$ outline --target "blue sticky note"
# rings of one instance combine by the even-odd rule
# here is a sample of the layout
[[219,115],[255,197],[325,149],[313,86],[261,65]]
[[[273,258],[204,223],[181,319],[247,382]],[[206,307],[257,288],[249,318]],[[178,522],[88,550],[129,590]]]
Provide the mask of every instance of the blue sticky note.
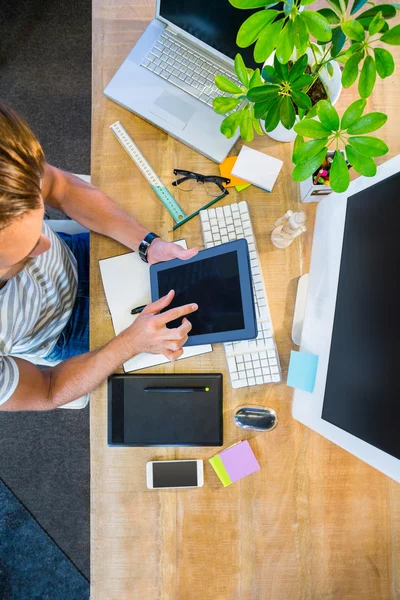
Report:
[[291,387],[309,392],[313,392],[315,383],[318,363],[318,356],[310,353],[291,351],[291,354],[287,381],[287,385]]

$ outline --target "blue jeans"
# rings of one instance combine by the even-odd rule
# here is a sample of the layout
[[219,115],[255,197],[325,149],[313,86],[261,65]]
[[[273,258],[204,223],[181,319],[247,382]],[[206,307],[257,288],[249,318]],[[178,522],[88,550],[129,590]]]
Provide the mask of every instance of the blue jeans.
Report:
[[46,359],[52,361],[61,361],[74,356],[85,353],[89,351],[89,233],[81,233],[72,235],[63,233],[57,233],[58,236],[63,239],[71,250],[77,260],[78,278],[78,282],[77,295],[71,316],[67,324],[61,333],[54,348]]

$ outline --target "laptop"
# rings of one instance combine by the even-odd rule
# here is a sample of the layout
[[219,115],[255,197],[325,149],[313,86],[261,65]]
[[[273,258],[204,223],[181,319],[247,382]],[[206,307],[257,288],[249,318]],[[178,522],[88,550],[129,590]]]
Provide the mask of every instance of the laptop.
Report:
[[[242,11],[236,9],[226,0],[157,0],[156,15],[104,91],[107,97],[162,129],[174,137],[218,163],[223,161],[238,138],[239,133],[228,140],[219,130],[225,115],[217,115],[212,108],[212,100],[219,95],[226,95],[216,88],[214,80],[216,74],[224,75],[239,85],[234,70],[234,58],[239,49],[236,45],[236,35],[243,19]],[[253,67],[252,49],[240,50],[248,66]]]

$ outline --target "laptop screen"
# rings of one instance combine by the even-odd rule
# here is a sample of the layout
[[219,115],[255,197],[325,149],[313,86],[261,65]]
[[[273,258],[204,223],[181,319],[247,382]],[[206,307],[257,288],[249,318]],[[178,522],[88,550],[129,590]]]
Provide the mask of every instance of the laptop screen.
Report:
[[226,56],[233,59],[238,52],[242,54],[246,66],[253,68],[262,66],[255,63],[253,56],[253,46],[242,49],[236,45],[236,38],[238,30],[247,17],[259,10],[240,10],[232,6],[228,0],[160,0],[160,16],[217,50]]

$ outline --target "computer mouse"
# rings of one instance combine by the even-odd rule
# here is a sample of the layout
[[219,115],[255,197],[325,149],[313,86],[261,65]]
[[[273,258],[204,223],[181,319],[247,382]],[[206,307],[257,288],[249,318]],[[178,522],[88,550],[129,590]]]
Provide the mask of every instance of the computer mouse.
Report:
[[237,411],[234,418],[236,425],[241,428],[256,431],[269,431],[275,428],[277,424],[277,413],[272,409],[254,406],[250,406],[248,407],[240,407]]

